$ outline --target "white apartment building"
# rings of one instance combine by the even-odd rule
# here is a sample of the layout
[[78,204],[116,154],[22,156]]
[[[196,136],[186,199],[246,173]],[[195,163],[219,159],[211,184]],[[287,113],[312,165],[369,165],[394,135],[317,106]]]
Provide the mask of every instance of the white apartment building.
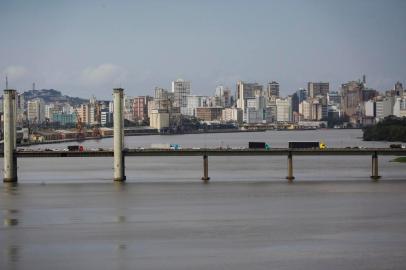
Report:
[[242,109],[236,108],[224,108],[222,112],[222,121],[227,122],[231,122],[229,121],[240,123],[244,122],[243,121],[243,113]]
[[292,112],[291,99],[289,96],[288,98],[282,99],[276,99],[277,115],[277,122],[291,122],[292,120]]
[[208,105],[209,98],[207,96],[193,95],[189,95],[187,96],[186,97],[187,102],[187,106],[184,110],[184,112],[183,114],[191,116],[196,116],[196,108],[203,107],[208,107],[209,103]]
[[40,124],[45,121],[45,105],[42,99],[33,99],[35,100],[28,101],[27,104],[27,115],[28,119],[31,123],[35,123]]
[[175,81],[172,81],[172,91],[174,95],[174,106],[176,107],[180,107],[181,109],[180,108],[182,115],[185,111],[186,113],[187,103],[187,96],[191,95],[190,82],[182,79],[179,79]]
[[238,81],[237,84],[237,108],[241,108],[245,113],[247,105],[247,100],[250,99],[255,98],[255,96],[259,95],[263,96],[263,86],[256,83],[246,83],[242,81]]
[[387,97],[386,97],[381,100],[377,100],[375,103],[376,113],[376,119],[377,121],[381,120],[386,117],[390,115],[393,115],[393,98]]
[[246,108],[244,112],[244,121],[249,124],[262,123],[266,122],[266,98],[258,93],[255,97],[256,98],[250,98],[246,100]]
[[125,95],[124,98],[124,102],[123,100],[124,106],[124,119],[131,121],[134,121],[133,105],[134,99],[135,98],[131,97]]

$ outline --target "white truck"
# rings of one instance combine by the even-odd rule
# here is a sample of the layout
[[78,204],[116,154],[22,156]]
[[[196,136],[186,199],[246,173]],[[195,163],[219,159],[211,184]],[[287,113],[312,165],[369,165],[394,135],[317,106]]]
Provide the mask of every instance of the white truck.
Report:
[[151,144],[151,148],[154,149],[166,149],[177,150],[181,149],[181,146],[178,144]]

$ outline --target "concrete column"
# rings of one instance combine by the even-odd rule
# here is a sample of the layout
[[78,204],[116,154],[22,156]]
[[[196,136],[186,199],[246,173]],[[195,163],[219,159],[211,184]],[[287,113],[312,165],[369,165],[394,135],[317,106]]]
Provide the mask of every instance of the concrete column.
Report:
[[4,175],[3,182],[17,182],[17,161],[15,143],[15,116],[14,112],[16,91],[15,90],[5,89],[3,98],[4,126]]
[[124,90],[120,88],[116,88],[114,91],[114,120],[113,118],[114,124],[114,181],[118,181],[122,182],[126,180],[125,171],[125,157],[123,153],[124,141],[124,129],[123,106],[123,92]]
[[206,182],[211,179],[210,178],[208,175],[208,157],[209,156],[205,155],[203,157],[203,177],[201,179]]
[[372,156],[372,170],[371,179],[377,181],[382,176],[379,176],[379,170],[378,161],[378,157],[377,152],[373,152],[375,153]]
[[288,176],[285,178],[290,182],[291,182],[296,178],[293,175],[293,159],[291,151],[290,153],[289,151],[288,156],[287,168]]
[[13,126],[14,134],[14,142],[13,140],[14,145],[14,149],[17,149],[17,142],[16,144],[17,138],[17,134],[16,130],[17,122],[17,94],[15,91],[13,103],[13,112],[14,118],[13,116],[14,121],[12,122]]

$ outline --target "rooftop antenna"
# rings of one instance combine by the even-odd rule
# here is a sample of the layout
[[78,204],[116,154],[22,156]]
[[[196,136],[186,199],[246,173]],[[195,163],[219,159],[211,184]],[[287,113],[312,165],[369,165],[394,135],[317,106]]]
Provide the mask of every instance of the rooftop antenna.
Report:
[[6,89],[8,89],[8,77],[6,75]]
[[35,81],[32,85],[32,90],[35,90]]

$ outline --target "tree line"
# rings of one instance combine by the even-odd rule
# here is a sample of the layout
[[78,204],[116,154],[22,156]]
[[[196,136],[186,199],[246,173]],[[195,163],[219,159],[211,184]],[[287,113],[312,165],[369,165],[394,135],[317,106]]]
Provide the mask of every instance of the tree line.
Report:
[[406,117],[402,117],[388,116],[381,121],[374,125],[365,127],[363,129],[363,139],[366,141],[399,141],[406,142]]

